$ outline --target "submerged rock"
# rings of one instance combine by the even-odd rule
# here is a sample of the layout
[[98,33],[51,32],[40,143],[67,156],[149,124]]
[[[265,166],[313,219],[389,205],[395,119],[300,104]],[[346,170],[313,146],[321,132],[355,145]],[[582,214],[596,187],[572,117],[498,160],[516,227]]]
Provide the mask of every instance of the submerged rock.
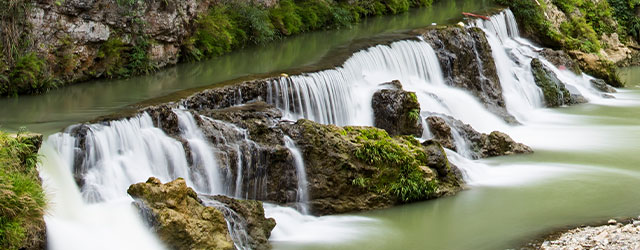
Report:
[[581,103],[582,98],[577,94],[573,94],[573,99],[570,92],[562,81],[558,79],[557,75],[550,69],[545,66],[539,59],[535,58],[531,61],[531,67],[536,85],[542,90],[545,103],[547,107],[555,107],[572,104]]
[[419,137],[421,136],[423,131],[422,124],[420,121],[420,106],[415,93],[402,90],[391,90],[386,89],[377,91],[373,96],[372,105],[374,113],[374,123],[376,127],[384,129],[391,135],[413,135]]
[[[512,140],[508,135],[498,131],[494,131],[488,134],[478,132],[469,125],[462,122],[451,117],[445,116],[430,116],[426,120],[430,130],[434,136],[434,140],[440,142],[443,146],[459,153],[464,154],[464,150],[469,150],[472,158],[483,158],[508,155],[528,153],[534,152],[530,147]],[[469,148],[460,148],[456,145],[454,133],[458,134],[460,139],[464,140],[464,144]]]
[[[163,185],[158,179],[151,177],[144,183],[132,184],[127,191],[136,200],[135,204],[148,221],[163,242],[171,249],[233,249],[234,245],[223,213],[216,208],[204,206],[195,191],[187,186],[183,178],[179,178]],[[264,212],[260,203],[251,201],[235,201],[227,197],[214,197],[226,204],[233,204],[232,209],[237,209],[250,223],[251,236],[258,236],[255,240],[256,246],[263,246],[268,243],[263,238],[268,237],[275,224],[274,220],[264,218]]]
[[603,92],[608,93],[616,93],[617,91],[616,89],[608,85],[604,80],[600,79],[594,79],[590,80],[590,82],[593,87]]

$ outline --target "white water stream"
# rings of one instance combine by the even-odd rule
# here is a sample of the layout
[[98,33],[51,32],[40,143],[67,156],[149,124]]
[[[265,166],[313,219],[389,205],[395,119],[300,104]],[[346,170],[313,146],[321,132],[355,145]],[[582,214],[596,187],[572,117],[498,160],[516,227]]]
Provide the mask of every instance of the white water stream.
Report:
[[[73,127],[50,137],[42,148],[45,159],[42,165],[42,176],[54,206],[46,217],[50,249],[162,249],[161,245],[143,224],[137,213],[130,205],[131,199],[125,192],[130,185],[154,176],[165,182],[181,177],[199,193],[228,195],[249,198],[248,191],[243,189],[243,171],[252,166],[250,152],[253,147],[245,132],[238,128],[236,138],[223,137],[224,141],[211,142],[205,137],[193,115],[186,111],[174,110],[179,119],[180,137],[188,146],[190,154],[185,153],[185,145],[154,126],[151,118],[147,113],[128,119],[101,124],[88,125],[86,139],[82,143],[72,136]],[[510,11],[506,10],[487,21],[477,21],[472,25],[483,29],[491,46],[508,111],[524,125],[512,127],[488,110],[472,95],[466,91],[448,86],[445,82],[436,54],[428,43],[419,40],[394,42],[390,46],[380,45],[356,53],[339,68],[278,79],[269,84],[267,101],[284,111],[286,119],[306,118],[322,123],[342,125],[373,125],[372,96],[375,91],[388,87],[380,84],[393,80],[400,80],[405,90],[416,92],[422,111],[423,119],[434,113],[446,114],[471,125],[480,132],[505,131],[515,139],[538,149],[547,149],[594,145],[605,137],[587,128],[582,130],[575,128],[575,121],[583,118],[559,114],[544,109],[541,92],[534,83],[529,64],[532,58],[537,57],[539,48],[519,36],[516,23]],[[342,242],[385,234],[384,230],[376,227],[378,221],[358,216],[339,216],[317,217],[306,215],[307,183],[302,155],[290,138],[285,138],[286,146],[294,157],[297,174],[297,202],[301,205],[299,210],[271,205],[265,205],[267,215],[275,217],[278,223],[270,239],[275,242]],[[504,186],[519,185],[582,171],[578,167],[568,164],[517,163],[495,167],[484,161],[468,160],[469,154],[447,151],[450,161],[463,170],[466,180],[473,186]],[[581,94],[591,102],[606,105],[621,105],[621,101],[604,99],[589,84],[590,77],[559,69],[542,59],[573,92]],[[236,149],[236,179],[231,180],[222,173],[230,164],[217,158],[220,143]],[[80,171],[84,184],[80,190],[74,180],[73,171]],[[542,127],[545,132],[558,131],[558,136],[536,134]],[[234,183],[235,189],[231,191],[224,183]],[[588,141],[582,137],[588,130],[590,134]],[[460,147],[465,147],[458,138],[455,143]],[[422,138],[430,138],[426,130]]]

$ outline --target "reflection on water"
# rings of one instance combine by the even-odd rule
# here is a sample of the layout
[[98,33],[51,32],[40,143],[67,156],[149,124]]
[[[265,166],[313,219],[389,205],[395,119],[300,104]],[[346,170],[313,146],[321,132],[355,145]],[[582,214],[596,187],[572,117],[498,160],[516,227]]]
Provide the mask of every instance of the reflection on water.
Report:
[[251,47],[203,62],[181,64],[177,66],[162,70],[155,74],[123,80],[99,80],[61,88],[40,96],[25,96],[18,98],[0,99],[0,128],[7,130],[16,130],[21,126],[26,126],[29,130],[47,134],[58,131],[68,125],[111,113],[128,105],[152,98],[166,95],[179,90],[209,85],[252,74],[269,73],[316,63],[330,51],[354,40],[381,34],[427,26],[436,23],[450,22],[459,17],[461,11],[478,12],[493,5],[490,0],[456,0],[454,1],[440,1],[431,7],[412,10],[408,13],[385,17],[370,18],[348,29],[314,32],[296,36],[262,46]]

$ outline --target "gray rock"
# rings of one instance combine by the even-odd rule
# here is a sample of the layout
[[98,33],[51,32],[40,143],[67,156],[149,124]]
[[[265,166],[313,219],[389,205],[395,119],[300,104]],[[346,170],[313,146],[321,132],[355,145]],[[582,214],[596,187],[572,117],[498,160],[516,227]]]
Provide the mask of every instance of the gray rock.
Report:
[[413,135],[418,137],[422,135],[423,130],[421,121],[420,120],[420,105],[417,100],[415,93],[402,90],[385,90],[376,91],[373,97],[372,102],[372,106],[374,113],[374,123],[376,127],[386,130],[391,136],[400,135]]
[[590,80],[590,82],[593,87],[603,92],[608,93],[616,93],[617,91],[616,89],[608,85],[604,80],[600,79],[594,79]]

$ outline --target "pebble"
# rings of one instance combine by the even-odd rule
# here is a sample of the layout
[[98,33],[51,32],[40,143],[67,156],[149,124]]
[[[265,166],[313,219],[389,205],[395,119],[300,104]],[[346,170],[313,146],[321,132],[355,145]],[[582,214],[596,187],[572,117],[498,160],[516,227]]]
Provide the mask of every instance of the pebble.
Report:
[[596,227],[587,227],[572,229],[562,234],[558,239],[550,241],[543,242],[540,249],[547,250],[589,249],[596,250],[627,250],[631,249],[636,250],[640,250],[640,220],[634,220],[631,224],[623,225],[614,220],[610,220],[607,225]]

